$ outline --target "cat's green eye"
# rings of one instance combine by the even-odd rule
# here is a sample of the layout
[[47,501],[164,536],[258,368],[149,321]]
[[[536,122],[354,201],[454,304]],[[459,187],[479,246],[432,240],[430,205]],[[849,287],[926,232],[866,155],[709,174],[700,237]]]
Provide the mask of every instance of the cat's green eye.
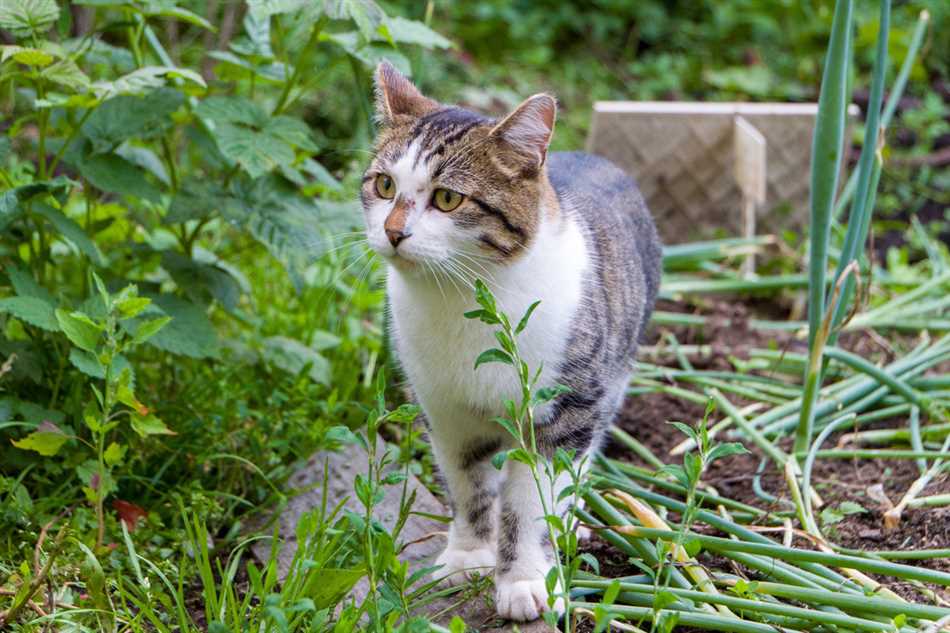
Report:
[[396,190],[395,184],[392,178],[386,174],[380,174],[376,177],[375,184],[375,188],[378,195],[385,199],[391,199],[395,196]]
[[435,190],[432,201],[435,207],[444,212],[448,212],[457,208],[461,203],[463,199],[462,195],[456,192],[446,189],[441,188]]

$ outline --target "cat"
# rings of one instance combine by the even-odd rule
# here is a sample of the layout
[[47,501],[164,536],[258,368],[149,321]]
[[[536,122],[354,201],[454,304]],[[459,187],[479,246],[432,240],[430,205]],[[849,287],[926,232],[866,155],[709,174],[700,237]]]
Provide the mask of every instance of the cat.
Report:
[[[517,319],[537,299],[540,303],[518,340],[520,352],[533,371],[542,368],[539,386],[565,385],[570,390],[536,411],[537,448],[549,458],[558,446],[573,451],[579,463],[588,463],[621,405],[632,369],[636,348],[652,310],[660,279],[661,245],[653,222],[634,181],[605,159],[582,153],[548,153],[556,116],[556,100],[548,94],[533,95],[500,121],[428,98],[386,61],[375,72],[378,131],[373,158],[363,178],[361,192],[368,245],[385,260],[392,336],[397,357],[426,418],[432,449],[451,499],[454,515],[444,552],[435,560],[449,583],[463,582],[471,572],[494,573],[496,611],[501,618],[532,621],[550,608],[544,579],[553,562],[539,494],[529,468],[510,459],[499,472],[490,462],[494,454],[511,446],[511,436],[492,418],[504,414],[503,401],[520,397],[520,384],[513,368],[495,363],[472,370],[478,354],[496,345],[492,326],[462,317],[476,306],[471,282],[478,277],[494,292],[500,309]],[[561,491],[570,481],[562,474],[554,487]]]

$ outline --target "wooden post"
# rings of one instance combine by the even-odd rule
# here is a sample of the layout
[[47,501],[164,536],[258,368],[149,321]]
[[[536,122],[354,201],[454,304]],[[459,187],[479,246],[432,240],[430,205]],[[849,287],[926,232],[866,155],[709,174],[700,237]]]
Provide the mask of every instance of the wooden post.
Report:
[[[756,215],[758,207],[765,203],[767,183],[766,170],[766,141],[764,136],[744,117],[738,115],[733,118],[734,136],[734,172],[736,181],[740,189],[742,198],[743,236],[753,238],[756,234]],[[742,268],[743,275],[748,278],[755,274],[754,254],[749,253],[743,263]]]

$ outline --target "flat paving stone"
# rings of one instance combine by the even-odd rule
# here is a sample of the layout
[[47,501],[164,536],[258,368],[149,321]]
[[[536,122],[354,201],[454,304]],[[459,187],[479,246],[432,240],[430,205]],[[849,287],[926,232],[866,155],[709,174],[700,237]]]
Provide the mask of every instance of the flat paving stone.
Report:
[[[324,452],[313,455],[302,468],[290,478],[288,485],[291,489],[307,491],[292,498],[277,518],[282,544],[278,557],[278,567],[281,578],[286,576],[297,547],[295,528],[302,514],[322,505],[323,467],[327,465],[327,506],[333,507],[345,498],[344,507],[360,514],[364,510],[353,492],[356,475],[368,473],[368,456],[360,445],[349,445],[336,452]],[[418,613],[446,626],[456,614],[474,631],[520,631],[524,633],[540,633],[554,630],[541,621],[519,625],[499,620],[494,614],[491,585],[479,592],[472,585],[459,593],[428,604]],[[431,565],[445,545],[446,524],[417,514],[411,514],[402,530],[400,540],[405,546],[399,558],[410,563],[410,572]],[[439,516],[447,516],[451,513],[419,480],[412,476],[408,482],[408,494],[415,493],[414,511]],[[375,518],[388,529],[393,529],[398,519],[402,485],[385,487],[385,498],[375,509]],[[270,554],[270,542],[262,539],[254,544],[253,553],[260,561],[266,561]],[[349,598],[361,602],[369,590],[365,579],[354,587]],[[377,455],[396,449],[378,438],[376,449]]]

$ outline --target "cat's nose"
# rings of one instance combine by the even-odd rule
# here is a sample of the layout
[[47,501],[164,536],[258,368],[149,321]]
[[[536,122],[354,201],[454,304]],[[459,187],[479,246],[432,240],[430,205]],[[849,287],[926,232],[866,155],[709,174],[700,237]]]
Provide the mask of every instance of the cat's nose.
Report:
[[411,233],[402,230],[398,230],[386,229],[385,232],[389,241],[395,249],[397,248],[400,242],[407,238],[411,236]]

